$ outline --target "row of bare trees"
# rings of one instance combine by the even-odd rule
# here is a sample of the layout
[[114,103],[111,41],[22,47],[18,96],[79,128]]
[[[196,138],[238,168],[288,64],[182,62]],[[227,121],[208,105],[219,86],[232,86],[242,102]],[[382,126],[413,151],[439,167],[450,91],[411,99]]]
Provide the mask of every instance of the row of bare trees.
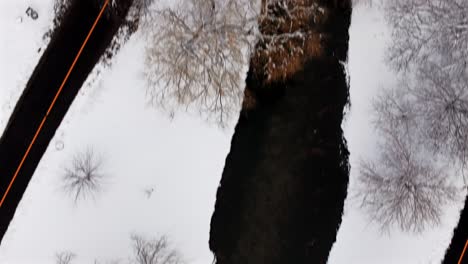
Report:
[[[141,235],[133,234],[131,236],[131,244],[133,251],[133,256],[125,263],[132,264],[183,264],[184,262],[181,253],[173,247],[166,236],[162,236],[155,238],[149,239]],[[70,251],[63,251],[55,254],[55,264],[73,264],[78,255]],[[125,262],[118,260],[111,260],[104,263],[113,264],[120,264]],[[95,259],[94,264],[102,263]]]
[[468,154],[468,2],[463,0],[394,0],[383,3],[384,11],[392,33],[392,40],[387,51],[387,60],[400,78],[397,87],[389,87],[374,102],[374,126],[381,139],[378,153],[376,160],[363,160],[360,165],[360,176],[358,182],[358,195],[361,200],[361,205],[369,214],[370,218],[378,222],[385,231],[397,225],[401,230],[419,232],[428,226],[439,223],[444,206],[455,200],[460,192],[457,183],[461,177],[464,183],[462,193],[466,191],[466,170]]

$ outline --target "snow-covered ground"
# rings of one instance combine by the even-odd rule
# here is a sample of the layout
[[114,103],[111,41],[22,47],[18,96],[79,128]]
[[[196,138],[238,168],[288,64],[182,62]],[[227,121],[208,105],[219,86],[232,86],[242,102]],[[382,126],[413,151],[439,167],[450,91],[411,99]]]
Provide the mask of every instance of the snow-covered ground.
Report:
[[[0,89],[0,131],[3,131],[10,115],[19,97],[45,48],[38,52],[39,48],[44,47],[48,44],[43,40],[43,36],[52,25],[53,14],[52,10],[53,4],[52,0],[5,0],[0,2]],[[25,13],[29,6],[38,12],[39,16],[35,21]]]
[[[351,187],[358,174],[357,166],[360,158],[371,158],[376,152],[376,136],[371,126],[372,110],[372,100],[382,89],[392,87],[396,82],[396,77],[386,66],[384,60],[384,54],[386,46],[390,39],[389,30],[385,23],[383,15],[375,6],[371,8],[360,6],[353,10],[352,24],[350,30],[349,64],[351,109],[343,125],[348,143],[351,164],[350,181]],[[348,199],[346,203],[344,218],[329,260],[330,264],[354,263],[403,264],[435,264],[440,262],[450,241],[453,229],[458,221],[459,210],[463,202],[448,209],[442,220],[441,226],[417,235],[404,234],[395,230],[389,234],[380,234],[377,226],[369,224],[369,220],[357,206],[357,201],[352,202]]]
[[[75,100],[38,167],[31,181],[0,249],[0,264],[31,264],[54,263],[54,254],[65,249],[78,255],[75,263],[90,263],[94,260],[126,259],[131,255],[130,234],[137,233],[152,236],[166,233],[190,264],[212,263],[212,256],[208,248],[209,223],[214,206],[216,189],[219,182],[236,120],[232,120],[228,129],[222,130],[207,124],[197,116],[179,114],[172,122],[163,114],[145,105],[145,86],[141,75],[143,64],[143,42],[135,34],[115,58],[111,69],[106,71],[95,81],[84,87]],[[371,99],[382,86],[394,82],[394,77],[383,64],[383,52],[388,36],[381,13],[360,7],[354,11],[351,32],[349,69],[351,77],[351,91],[352,109],[344,125],[351,153],[351,183],[357,174],[353,167],[360,156],[374,152],[373,134],[369,121]],[[348,201],[343,222],[329,260],[331,264],[393,264],[439,263],[448,244],[456,220],[456,209],[451,210],[440,228],[415,236],[394,233],[390,236],[381,236],[375,226],[367,225],[367,218]],[[21,92],[40,55],[36,50],[43,45],[42,35],[50,27],[52,0],[6,0],[0,2],[0,128],[1,132]],[[71,198],[62,192],[60,178],[64,167],[74,154],[90,146],[104,157],[104,170],[107,177],[105,188],[94,200],[74,204]],[[33,21],[24,14],[28,4],[39,11],[39,19]],[[144,192],[145,188],[155,188],[149,199]],[[63,151],[56,147],[64,143]],[[20,16],[24,19],[19,23]]]

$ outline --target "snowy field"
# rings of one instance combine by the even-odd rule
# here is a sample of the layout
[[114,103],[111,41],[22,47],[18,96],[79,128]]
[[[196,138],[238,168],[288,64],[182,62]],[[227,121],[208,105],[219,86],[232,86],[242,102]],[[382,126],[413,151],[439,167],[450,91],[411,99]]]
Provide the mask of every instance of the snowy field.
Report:
[[[353,10],[352,22],[350,30],[349,62],[351,109],[343,125],[350,153],[351,172],[350,179],[351,187],[358,175],[357,166],[361,158],[369,158],[376,154],[376,137],[371,124],[372,100],[382,89],[390,87],[396,83],[396,77],[386,66],[384,62],[384,54],[386,46],[390,38],[389,31],[385,23],[383,14],[375,8],[359,7]],[[459,211],[463,205],[463,201],[453,208],[447,209],[446,215],[442,218],[441,225],[417,235],[404,234],[395,229],[389,234],[381,234],[377,226],[368,223],[368,219],[359,208],[348,199],[345,206],[345,215],[329,260],[330,264],[362,263],[369,264],[373,263],[384,264],[436,264],[440,263],[450,242],[453,230],[458,222]]]
[[[53,1],[49,0],[6,0],[0,2],[0,30],[1,34],[0,41],[0,119],[0,131],[3,131],[10,115],[19,97],[36,65],[46,46],[47,42],[43,40],[43,35],[52,26],[53,12]],[[26,11],[29,6],[38,12],[39,16],[35,21],[27,15]],[[40,52],[37,51],[42,48]]]
[[[73,263],[91,263],[95,260],[127,260],[131,255],[130,234],[135,233],[151,237],[165,233],[182,253],[189,264],[211,263],[213,259],[208,247],[209,224],[214,207],[215,197],[236,120],[232,120],[227,129],[223,130],[208,124],[196,115],[179,114],[172,121],[164,114],[146,105],[144,81],[141,74],[143,65],[143,41],[136,33],[114,59],[113,67],[104,71],[98,79],[85,85],[71,107],[39,165],[20,204],[0,249],[0,264],[39,264],[54,263],[54,254],[65,250],[74,252],[77,256]],[[384,65],[383,54],[388,35],[381,13],[368,8],[354,9],[351,31],[349,66],[351,81],[351,110],[343,124],[351,153],[351,185],[357,173],[353,168],[359,158],[374,153],[373,133],[369,121],[371,99],[383,86],[393,82],[395,78]],[[416,264],[439,263],[450,240],[451,233],[456,223],[457,210],[453,207],[444,219],[442,226],[416,236],[400,234],[381,235],[376,227],[368,224],[366,216],[348,201],[343,222],[329,260],[329,264]],[[0,132],[4,127],[13,108],[41,54],[37,50],[46,44],[41,38],[51,25],[52,0],[6,0],[0,2],[0,37]],[[74,204],[72,199],[61,190],[61,173],[74,154],[90,146],[104,158],[103,168],[106,176],[105,188],[92,200]],[[25,15],[25,11],[29,5],[38,11],[40,17],[35,21]],[[155,190],[149,198],[144,191],[151,188]]]

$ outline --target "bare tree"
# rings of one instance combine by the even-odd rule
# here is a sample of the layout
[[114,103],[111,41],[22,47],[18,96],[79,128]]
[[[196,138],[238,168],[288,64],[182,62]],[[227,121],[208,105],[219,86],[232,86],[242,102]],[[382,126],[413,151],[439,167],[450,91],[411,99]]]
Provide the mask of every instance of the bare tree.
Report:
[[442,210],[445,205],[455,199],[457,190],[448,177],[448,168],[435,155],[428,155],[414,139],[396,130],[389,130],[380,146],[380,151],[377,161],[362,161],[360,165],[360,175],[358,179],[358,196],[361,200],[361,207],[367,211],[370,220],[378,223],[383,231],[388,231],[395,226],[405,231],[420,232],[430,225],[439,224]]
[[416,99],[414,105],[421,117],[422,129],[427,132],[424,137],[430,146],[432,146],[435,152],[442,152],[449,156],[456,161],[464,168],[468,158],[468,71],[464,74],[453,74],[444,70],[440,65],[429,63],[420,66],[417,76],[418,83],[412,86],[410,91]]
[[139,235],[134,234],[131,237],[134,253],[134,262],[137,264],[182,264],[183,262],[179,252],[172,248],[166,236],[162,236],[155,239],[149,240]]
[[73,156],[70,164],[66,167],[65,167],[62,179],[64,191],[71,195],[76,203],[80,199],[85,199],[93,196],[102,189],[104,181],[105,175],[102,170],[102,159],[92,148],[88,147],[86,150],[78,152]]
[[386,17],[392,29],[392,42],[389,46],[388,58],[392,65],[398,70],[406,71],[418,65],[425,65],[427,61],[431,61],[435,63],[460,70],[466,69],[466,63],[468,56],[468,3],[464,0],[395,0],[393,1],[385,1]]
[[242,97],[241,81],[246,63],[247,48],[250,43],[248,30],[253,31],[253,19],[247,17],[248,10],[238,1],[232,0],[227,1],[211,0],[189,0],[174,8],[166,8],[156,11],[151,27],[149,43],[147,50],[145,74],[149,85],[148,93],[151,103],[160,106],[172,113],[180,106],[187,107],[195,105],[200,112],[209,116],[214,113],[221,124],[237,107]]
[[71,264],[73,259],[77,258],[75,257],[77,256],[73,253],[69,251],[64,251],[56,254],[55,258],[56,260],[56,264]]
[[[420,232],[429,226],[439,224],[444,205],[457,199],[458,190],[453,183],[453,179],[450,174],[455,172],[450,165],[454,157],[447,157],[444,151],[429,144],[431,132],[428,122],[432,119],[433,130],[438,126],[437,122],[444,122],[441,116],[437,116],[431,113],[440,113],[439,109],[435,109],[439,97],[427,95],[426,105],[422,104],[422,97],[425,93],[416,93],[403,83],[399,88],[384,90],[374,103],[374,127],[381,137],[379,145],[377,159],[360,161],[359,168],[360,173],[357,185],[357,196],[361,202],[361,206],[368,214],[370,219],[380,225],[382,231],[389,231],[394,225],[404,231]],[[433,141],[438,144],[443,144],[440,136]],[[454,134],[452,138],[458,138]]]
[[400,83],[414,98],[412,105],[420,117],[422,131],[427,131],[422,137],[428,145],[432,146],[434,152],[442,152],[451,157],[461,170],[462,174],[467,164],[468,154],[468,70],[467,66],[468,54],[468,2],[461,0],[397,0],[385,2],[386,17],[392,29],[392,41],[388,51],[388,59],[392,67],[399,72],[403,73],[403,77]]
[[[173,114],[178,107],[188,108],[194,106],[204,115],[215,118],[222,126],[226,120],[240,105],[244,88],[242,84],[247,66],[248,59],[262,66],[262,73],[267,80],[281,79],[298,70],[305,59],[304,54],[321,53],[320,47],[310,44],[318,42],[308,40],[321,38],[320,34],[307,30],[306,24],[312,19],[318,24],[327,11],[316,4],[306,5],[304,1],[280,0],[190,0],[173,8],[164,8],[156,11],[151,23],[149,44],[146,50],[146,64],[145,75],[148,82],[148,92],[150,103],[159,106]],[[259,30],[257,25],[275,25],[270,28],[263,28]],[[288,14],[286,18],[277,14]]]
[[[419,118],[418,113],[414,107],[415,98],[407,90],[403,85],[401,88],[393,89],[384,89],[373,102],[373,124],[376,130],[382,133],[392,134],[393,133],[413,133],[418,132],[418,120]],[[397,132],[394,130],[400,130]]]

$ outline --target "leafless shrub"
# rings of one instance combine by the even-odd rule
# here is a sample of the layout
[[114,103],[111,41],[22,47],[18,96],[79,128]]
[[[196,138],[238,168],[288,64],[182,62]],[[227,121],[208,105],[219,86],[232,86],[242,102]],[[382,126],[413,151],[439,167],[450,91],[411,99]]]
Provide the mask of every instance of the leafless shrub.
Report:
[[[428,143],[431,139],[427,121],[432,118],[433,127],[436,122],[443,122],[439,117],[433,116],[427,111],[432,111],[438,97],[430,97],[423,103],[421,93],[417,93],[404,83],[398,88],[384,91],[374,102],[374,126],[381,138],[376,159],[361,161],[359,165],[359,174],[356,191],[356,196],[360,201],[360,205],[367,213],[370,219],[380,225],[382,231],[388,231],[395,226],[404,231],[421,232],[427,227],[439,224],[444,206],[457,198],[458,191],[452,181],[451,173],[455,171],[450,165],[452,159],[443,152]],[[439,136],[435,141],[439,144],[444,144]]]
[[179,252],[171,248],[171,246],[166,236],[161,237],[156,239],[148,240],[143,237],[139,235],[131,235],[132,244],[134,252],[134,262],[137,264],[182,264],[183,262]]
[[55,258],[56,260],[56,264],[71,264],[73,259],[77,258],[75,257],[77,256],[73,253],[68,251],[64,251],[56,254]]
[[415,98],[403,85],[401,88],[393,89],[384,89],[373,102],[373,108],[374,116],[373,124],[376,129],[382,133],[395,133],[395,130],[400,130],[399,133],[415,133],[419,132],[418,126],[419,124],[417,123],[419,118],[418,113],[414,107]]
[[84,199],[95,196],[103,187],[105,175],[102,170],[102,159],[94,152],[92,148],[87,148],[85,151],[77,152],[73,157],[70,164],[64,169],[63,179],[63,187],[64,191],[72,196],[75,203],[80,199]]
[[443,207],[456,198],[457,190],[451,182],[448,176],[448,167],[434,155],[430,155],[410,136],[397,130],[390,130],[385,136],[383,143],[379,147],[380,151],[377,161],[362,161],[359,166],[360,174],[358,178],[357,192],[361,202],[361,206],[368,214],[370,220],[379,224],[382,231],[388,231],[395,226],[404,231],[421,232],[428,226],[439,224]]

